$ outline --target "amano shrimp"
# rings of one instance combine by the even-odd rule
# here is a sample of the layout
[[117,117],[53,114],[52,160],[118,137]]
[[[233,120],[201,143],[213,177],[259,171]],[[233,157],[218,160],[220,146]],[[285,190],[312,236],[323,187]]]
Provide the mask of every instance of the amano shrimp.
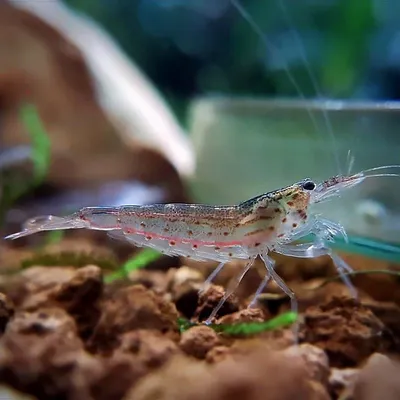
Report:
[[[328,244],[337,234],[347,238],[344,228],[338,223],[323,218],[312,210],[312,205],[339,196],[343,191],[359,184],[369,177],[388,176],[400,176],[394,173],[376,173],[377,170],[396,168],[400,166],[385,166],[370,169],[350,176],[336,176],[318,184],[310,179],[305,179],[287,187],[260,195],[236,205],[217,206],[198,204],[175,204],[131,205],[116,207],[86,207],[73,214],[63,217],[48,215],[27,220],[22,231],[5,237],[8,239],[15,239],[43,231],[49,231],[81,228],[107,231],[109,236],[119,239],[124,239],[138,247],[150,247],[168,255],[188,257],[200,261],[215,261],[220,263],[206,281],[204,287],[209,284],[226,263],[235,259],[246,260],[243,269],[209,317],[205,323],[211,322],[228,297],[233,293],[258,256],[262,259],[266,269],[266,274],[255,294],[251,307],[271,278],[290,297],[292,310],[296,312],[298,307],[295,294],[275,271],[275,262],[269,255],[272,251],[288,256],[303,258],[312,258],[326,255],[331,257],[341,277],[355,298],[358,294],[345,273],[352,270],[344,260],[334,253]],[[312,241],[298,244],[293,242],[310,234],[314,236]]]

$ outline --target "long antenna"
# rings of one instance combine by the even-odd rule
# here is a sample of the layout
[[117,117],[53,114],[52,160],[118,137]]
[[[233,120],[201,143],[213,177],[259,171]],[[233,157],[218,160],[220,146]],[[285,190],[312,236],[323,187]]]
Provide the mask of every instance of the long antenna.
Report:
[[[316,93],[318,97],[322,98],[322,92],[314,73],[311,69],[310,65],[305,49],[304,44],[297,30],[293,28],[294,26],[292,19],[288,12],[286,5],[283,0],[276,0],[283,14],[286,23],[290,31],[298,46],[299,52],[302,59],[308,75]],[[338,147],[335,135],[333,129],[332,124],[327,111],[326,108],[322,107],[322,114],[328,130],[328,132],[332,141],[333,149],[333,153],[338,173],[341,175],[342,171],[340,162],[338,154]]]
[[[242,5],[238,0],[231,0],[231,3],[259,36],[266,48],[280,59],[284,70],[289,80],[301,98],[305,100],[305,96],[290,70],[287,63],[280,54],[278,50],[268,39],[257,24],[254,19]],[[281,0],[277,0],[284,14],[285,20],[296,40],[299,46],[301,56],[315,91],[318,97],[321,97],[321,91],[313,73],[312,73],[304,48],[303,44],[298,34],[293,28],[293,24]],[[328,131],[332,140],[335,161],[339,174],[341,174],[341,168],[337,150],[337,143],[329,117],[325,108],[322,111]],[[307,112],[317,132],[319,131],[319,127],[317,123],[314,115],[308,107]]]

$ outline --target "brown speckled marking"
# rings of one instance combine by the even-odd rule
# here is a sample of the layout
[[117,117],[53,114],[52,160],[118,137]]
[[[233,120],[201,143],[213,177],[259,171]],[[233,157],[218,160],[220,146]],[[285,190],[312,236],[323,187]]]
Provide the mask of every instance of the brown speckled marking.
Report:
[[294,202],[292,201],[288,201],[286,204],[290,207],[294,206]]
[[140,225],[142,227],[146,227],[146,224],[143,222],[141,222]]
[[286,223],[287,222],[287,218],[286,217],[282,219],[282,223]]
[[271,220],[275,217],[264,215],[260,215],[259,219],[262,220]]
[[175,241],[171,241],[170,240],[169,245],[174,246],[176,245],[176,242]]
[[257,230],[246,233],[244,236],[250,236],[264,232],[264,229],[257,229]]
[[144,238],[147,240],[151,240],[152,238],[152,236],[148,235]]
[[297,223],[293,223],[292,226],[294,228],[295,228],[299,225]]
[[193,235],[193,231],[192,230],[188,230],[188,235],[191,236]]

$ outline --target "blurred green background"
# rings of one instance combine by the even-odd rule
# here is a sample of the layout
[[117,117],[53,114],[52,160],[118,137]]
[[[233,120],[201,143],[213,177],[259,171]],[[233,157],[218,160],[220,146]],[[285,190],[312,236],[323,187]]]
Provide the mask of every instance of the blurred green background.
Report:
[[[380,2],[371,0],[307,0],[303,1],[283,0],[243,0],[241,4],[247,9],[276,51],[272,51],[264,46],[261,39],[228,0],[66,0],[67,4],[95,19],[117,40],[123,49],[153,81],[174,109],[180,120],[184,120],[188,100],[198,95],[211,94],[257,95],[270,96],[299,96],[284,71],[285,62],[307,98],[317,96],[308,75],[302,57],[302,50],[306,52],[313,72],[321,88],[321,95],[328,97],[351,98],[396,99],[399,93],[399,75],[395,67],[400,62],[400,58],[395,49],[398,33],[395,15],[400,15],[400,3],[395,1]],[[299,46],[300,41],[305,49]]]

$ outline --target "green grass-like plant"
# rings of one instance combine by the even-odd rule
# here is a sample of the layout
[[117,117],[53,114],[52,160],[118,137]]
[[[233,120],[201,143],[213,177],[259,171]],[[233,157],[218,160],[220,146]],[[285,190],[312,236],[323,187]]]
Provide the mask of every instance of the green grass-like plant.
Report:
[[51,143],[42,123],[35,107],[29,103],[20,107],[19,116],[21,121],[25,127],[31,139],[31,144],[32,176],[30,179],[20,177],[13,174],[4,174],[2,178],[2,195],[0,201],[0,218],[4,218],[5,211],[20,198],[41,184],[46,178],[50,163],[50,157]]
[[152,262],[160,258],[162,254],[154,250],[149,248],[145,248],[138,253],[127,261],[119,268],[114,272],[107,275],[104,279],[106,283],[110,283],[116,280],[123,279],[127,278],[130,272],[140,269],[145,267]]
[[[264,322],[247,322],[232,324],[211,324],[208,326],[217,332],[232,336],[248,336],[268,331],[276,330],[290,325],[297,321],[298,317],[298,314],[290,311]],[[199,324],[191,322],[183,318],[179,318],[178,321],[180,332],[184,332],[194,326],[198,326]]]
[[88,265],[95,265],[104,270],[114,270],[119,267],[117,261],[106,257],[101,257],[91,253],[81,252],[73,252],[63,251],[65,252],[53,253],[39,252],[31,257],[22,261],[21,264],[21,269],[25,269],[34,266],[46,266],[50,267],[55,266],[60,266],[82,267]]

